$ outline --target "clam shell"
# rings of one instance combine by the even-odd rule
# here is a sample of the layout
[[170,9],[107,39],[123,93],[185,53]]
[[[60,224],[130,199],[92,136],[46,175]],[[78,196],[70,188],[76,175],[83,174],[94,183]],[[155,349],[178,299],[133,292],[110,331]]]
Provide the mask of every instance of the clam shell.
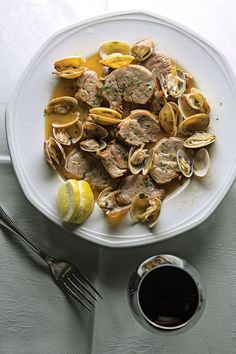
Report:
[[78,105],[78,101],[74,98],[69,96],[61,96],[63,97],[58,97],[51,100],[50,101],[46,107],[45,109],[45,113],[48,114],[57,114],[64,115],[72,111],[73,112],[77,109]]
[[102,125],[107,126],[117,124],[121,122],[122,115],[120,113],[113,109],[104,107],[100,107],[96,108],[93,108],[89,110],[89,115],[93,120],[95,122]]
[[210,112],[210,107],[206,99],[203,95],[199,90],[195,88],[191,88],[191,92],[189,94],[185,94],[181,97],[178,100],[178,105],[183,116],[186,118],[193,115],[200,113],[204,113],[209,114]]
[[210,164],[210,158],[207,149],[203,148],[201,148],[201,149],[197,151],[194,157],[193,167],[193,171],[195,175],[199,177],[203,177],[206,176],[209,170]]
[[134,56],[136,61],[141,62],[147,59],[153,52],[155,46],[153,41],[150,39],[144,39],[137,42],[132,46],[131,51],[132,55]]
[[130,50],[130,46],[127,42],[119,41],[109,41],[102,44],[99,49],[99,54],[101,58],[102,59],[103,59],[107,56],[114,53],[119,53],[125,55],[130,55],[131,49]]
[[97,140],[98,139],[103,139],[107,137],[108,135],[108,131],[103,127],[92,122],[88,121],[86,121],[83,125],[83,138],[93,138]]
[[194,109],[203,113],[205,113],[209,114],[210,112],[210,108],[208,103],[201,91],[195,88],[191,88],[191,92],[188,94],[186,94],[186,101],[189,106]]
[[82,57],[68,57],[59,60],[54,63],[54,67],[57,71],[53,73],[61,77],[67,79],[73,79],[77,78],[83,74],[86,69],[86,67],[81,66],[86,63],[86,58]]
[[113,69],[117,69],[130,64],[134,59],[134,57],[130,55],[125,55],[118,53],[113,53],[108,55],[104,58],[105,59],[100,60],[100,63]]
[[190,178],[193,174],[193,161],[191,158],[184,150],[180,149],[177,152],[177,160],[178,166],[180,170],[180,171],[185,177]]
[[168,135],[172,136],[176,136],[177,132],[177,118],[176,111],[175,111],[170,103],[166,103],[162,108],[159,113],[159,120],[162,128]]
[[73,121],[68,123],[61,124],[55,123],[52,124],[53,130],[53,135],[54,137],[60,144],[65,145],[69,145],[76,144],[80,139],[82,137],[83,131],[82,123],[79,120],[79,118],[77,118]]
[[52,137],[51,137],[45,141],[44,144],[44,150],[45,158],[49,165],[50,165],[55,171],[57,166],[64,166],[66,158],[64,150],[62,146]]
[[210,121],[209,115],[204,113],[200,113],[189,117],[182,121],[180,125],[179,126],[179,132],[183,134],[187,134],[192,133],[199,131],[203,131],[206,130],[209,125]]
[[216,136],[212,134],[204,132],[197,132],[191,136],[187,139],[185,140],[184,145],[187,148],[199,148],[204,147],[211,144],[216,140]]
[[[183,72],[179,70],[176,70],[176,74],[171,73],[165,76],[161,75],[160,75],[159,79],[161,87],[163,92],[166,97],[170,96],[174,98],[177,98],[182,96],[183,95],[186,88],[186,81],[185,76]],[[175,72],[175,70],[172,71]]]
[[90,152],[95,152],[99,151],[103,149],[107,146],[107,143],[105,141],[101,140],[97,141],[94,139],[88,139],[80,142],[80,146],[82,150]]
[[113,191],[111,187],[107,187],[100,193],[97,199],[97,203],[100,208],[103,209],[107,216],[112,217],[112,218],[119,217],[123,215],[129,211],[130,206],[118,206],[116,202],[116,195],[120,193],[120,190],[117,190]]
[[145,144],[143,143],[140,147],[132,146],[129,152],[128,161],[128,165],[131,172],[131,173],[135,175],[142,171],[143,175],[146,175],[149,171],[151,167],[153,160],[153,158],[154,154],[153,149],[144,149]]
[[159,198],[155,198],[151,199],[144,193],[139,193],[133,198],[130,209],[130,213],[131,219],[135,222],[139,222],[141,221],[145,223],[148,227],[152,228],[156,223],[160,214],[161,208],[161,201]]

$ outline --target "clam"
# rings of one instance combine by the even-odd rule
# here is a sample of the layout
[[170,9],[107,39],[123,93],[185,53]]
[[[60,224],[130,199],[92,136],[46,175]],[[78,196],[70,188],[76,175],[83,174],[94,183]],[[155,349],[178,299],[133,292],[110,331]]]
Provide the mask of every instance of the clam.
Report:
[[131,51],[130,46],[127,42],[119,41],[109,41],[102,44],[99,49],[99,54],[101,58],[102,59],[103,59],[109,55],[114,53],[117,54],[117,53],[125,55],[130,55]]
[[61,96],[63,97],[58,97],[51,100],[48,104],[45,109],[45,113],[48,114],[57,114],[64,115],[70,112],[74,112],[77,108],[78,106],[78,102],[75,98],[68,96]]
[[205,131],[209,125],[210,121],[209,115],[204,113],[198,113],[187,118],[180,123],[179,128],[179,132],[186,135],[197,132],[198,131]]
[[207,149],[203,148],[201,148],[201,149],[197,151],[194,157],[193,167],[193,171],[195,175],[199,177],[203,177],[207,175],[210,165],[210,158]]
[[107,137],[108,135],[108,131],[103,127],[96,124],[91,121],[86,121],[83,125],[83,137],[86,138],[103,139]]
[[148,197],[145,193],[139,193],[133,198],[130,209],[130,213],[131,219],[135,222],[139,222],[141,221],[145,223],[148,227],[152,228],[156,223],[160,214],[161,208],[161,200],[158,198],[152,198]]
[[149,39],[144,39],[137,42],[132,46],[131,51],[131,52],[134,57],[136,61],[141,62],[145,60],[151,55],[153,51],[155,46],[153,41]]
[[180,148],[177,152],[177,161],[180,171],[185,177],[189,178],[192,176],[193,172],[193,161],[192,159],[187,152],[181,149]]
[[163,92],[166,97],[170,96],[174,98],[177,98],[182,96],[183,95],[186,88],[186,81],[184,73],[181,70],[173,68],[172,73],[167,74],[166,76],[160,75],[159,79],[161,87]]
[[84,72],[87,68],[82,65],[86,63],[86,58],[82,57],[69,57],[58,60],[54,63],[54,67],[56,71],[56,72],[53,73],[60,77],[67,79],[74,79],[80,77]]
[[44,150],[45,158],[49,165],[50,165],[55,171],[57,166],[63,166],[65,163],[66,158],[64,150],[62,146],[52,137],[51,137],[45,141],[44,144]]
[[128,161],[128,165],[130,170],[132,174],[137,175],[141,170],[143,175],[146,175],[149,171],[152,165],[154,153],[153,154],[153,149],[149,149],[149,150],[144,148],[145,144],[143,143],[140,147],[132,146],[129,152]]
[[206,99],[203,95],[199,90],[195,88],[191,88],[191,89],[190,93],[184,95],[178,99],[178,104],[181,112],[184,117],[185,118],[186,118],[195,114],[200,113],[204,113],[209,114],[210,112],[210,107]]
[[129,210],[130,206],[118,206],[117,202],[116,201],[116,195],[120,193],[120,190],[117,190],[113,191],[111,187],[107,187],[100,193],[97,199],[97,203],[100,208],[104,210],[105,214],[110,217],[119,217],[123,215]]
[[108,55],[104,58],[105,59],[100,60],[100,63],[113,69],[117,69],[130,64],[134,59],[134,57],[130,55],[126,55],[118,53],[113,53]]
[[54,137],[57,141],[58,142],[63,145],[70,145],[75,144],[79,141],[82,136],[83,133],[82,124],[79,120],[78,116],[77,118],[76,118],[72,121],[68,123],[52,123],[53,131],[53,135]]
[[162,108],[159,113],[159,120],[162,128],[168,135],[172,136],[176,136],[178,128],[178,124],[180,120],[180,113],[177,105],[171,102],[167,102]]
[[99,124],[107,126],[117,124],[121,122],[122,115],[120,113],[113,109],[104,107],[100,107],[96,108],[93,108],[89,110],[89,115],[93,120],[95,122]]
[[130,54],[131,50],[129,44],[125,42],[121,41],[109,41],[102,44],[99,49],[99,54],[101,58],[100,62],[104,65],[111,68],[116,69],[130,64],[134,59],[135,58],[131,55]]
[[102,140],[108,136],[108,133],[106,129],[92,122],[88,121],[83,124],[83,139],[80,143],[80,145],[81,149],[90,152],[95,152],[99,151],[103,149],[107,146],[106,142]]
[[107,146],[107,143],[105,141],[101,140],[97,141],[94,139],[87,139],[80,142],[80,146],[82,150],[90,152],[95,152],[99,151],[103,149]]
[[199,148],[204,147],[211,144],[212,143],[216,140],[216,136],[215,135],[202,131],[204,132],[197,132],[184,141],[184,145],[185,147],[190,148]]

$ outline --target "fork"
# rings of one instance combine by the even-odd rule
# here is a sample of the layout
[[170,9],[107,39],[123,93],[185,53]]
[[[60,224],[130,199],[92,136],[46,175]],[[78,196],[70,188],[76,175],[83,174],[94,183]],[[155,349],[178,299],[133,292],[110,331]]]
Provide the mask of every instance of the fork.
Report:
[[102,299],[101,295],[95,288],[84,274],[76,267],[72,264],[68,262],[63,260],[59,260],[55,259],[47,254],[21,231],[18,226],[14,223],[6,213],[0,206],[0,225],[8,229],[14,233],[17,237],[23,241],[45,261],[49,267],[50,273],[52,277],[55,282],[63,291],[71,296],[81,304],[89,311],[91,312],[92,308],[95,307],[95,301],[98,302],[98,297]]

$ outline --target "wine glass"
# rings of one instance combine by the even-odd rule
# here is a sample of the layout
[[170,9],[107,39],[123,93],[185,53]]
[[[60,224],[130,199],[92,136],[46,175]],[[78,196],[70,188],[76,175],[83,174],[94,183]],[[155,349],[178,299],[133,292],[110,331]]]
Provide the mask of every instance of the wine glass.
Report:
[[174,334],[183,332],[192,327],[200,318],[204,309],[206,297],[206,292],[200,276],[196,269],[186,262],[185,260],[172,255],[157,255],[150,258],[141,263],[131,277],[128,286],[128,299],[131,310],[137,321],[147,329],[156,333]]

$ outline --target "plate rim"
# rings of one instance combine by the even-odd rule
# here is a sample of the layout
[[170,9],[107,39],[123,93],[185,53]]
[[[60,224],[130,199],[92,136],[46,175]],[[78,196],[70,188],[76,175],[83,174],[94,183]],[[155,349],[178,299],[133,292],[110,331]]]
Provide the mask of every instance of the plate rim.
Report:
[[227,179],[223,189],[219,193],[215,202],[208,206],[207,210],[202,214],[196,216],[195,220],[191,221],[185,225],[180,227],[175,231],[171,229],[159,239],[158,233],[154,234],[147,239],[134,237],[127,239],[115,235],[113,240],[107,239],[102,239],[89,235],[81,230],[75,233],[62,225],[59,219],[55,219],[49,215],[46,209],[42,207],[32,195],[25,181],[22,167],[18,162],[14,153],[14,143],[11,134],[11,110],[14,102],[13,98],[18,96],[19,92],[25,81],[38,56],[43,53],[50,43],[60,36],[71,30],[87,25],[95,25],[103,20],[111,20],[112,18],[123,19],[127,16],[131,16],[135,19],[144,20],[148,18],[162,21],[173,28],[186,34],[191,38],[201,42],[209,49],[214,51],[214,55],[217,55],[219,60],[224,64],[224,73],[228,78],[235,96],[236,92],[235,75],[230,65],[221,50],[216,46],[194,31],[175,21],[164,16],[147,11],[139,10],[131,10],[129,11],[121,11],[104,14],[86,19],[77,21],[70,25],[62,28],[52,34],[48,38],[36,52],[26,66],[17,83],[8,101],[5,111],[5,122],[7,141],[9,151],[14,171],[21,187],[26,197],[31,204],[45,216],[53,222],[73,234],[96,244],[111,248],[128,247],[133,247],[146,245],[162,241],[178,235],[196,227],[205,221],[214,211],[219,205],[232,185],[236,177],[236,167],[232,166],[232,170]]

